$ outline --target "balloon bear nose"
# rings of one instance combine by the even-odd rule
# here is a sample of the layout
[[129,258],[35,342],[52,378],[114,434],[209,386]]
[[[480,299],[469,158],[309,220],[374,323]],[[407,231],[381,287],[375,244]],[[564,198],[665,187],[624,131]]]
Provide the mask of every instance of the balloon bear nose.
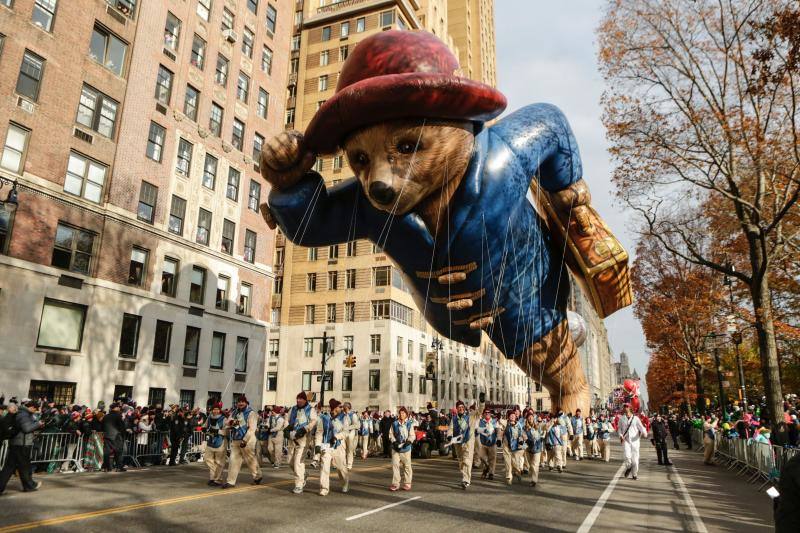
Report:
[[382,182],[378,181],[372,183],[369,188],[370,196],[376,201],[381,204],[390,204],[396,197],[396,193],[393,188]]

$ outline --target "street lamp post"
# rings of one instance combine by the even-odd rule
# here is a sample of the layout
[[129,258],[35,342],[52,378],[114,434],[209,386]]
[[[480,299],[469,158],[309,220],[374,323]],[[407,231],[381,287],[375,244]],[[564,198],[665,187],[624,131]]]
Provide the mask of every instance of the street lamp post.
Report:
[[[743,368],[739,346],[742,342],[742,335],[735,326],[731,332],[731,339],[735,348],[735,353],[739,382],[739,395],[745,410],[747,409],[748,402],[747,402],[745,381]],[[733,314],[734,305],[732,287],[733,283],[731,278],[726,273],[724,276],[723,285],[728,286],[729,290],[729,298],[731,310]],[[735,268],[729,264],[730,269],[735,271]]]
[[719,402],[721,407],[723,418],[727,415],[726,407],[726,399],[724,393],[723,382],[723,378],[720,359],[719,356],[719,348],[716,339],[724,335],[714,333],[710,333],[705,336],[706,339],[713,339],[713,353],[717,374],[719,389]]
[[439,369],[439,351],[443,348],[443,344],[441,340],[437,337],[431,341],[431,347],[435,352],[436,370],[435,368],[434,382],[433,386],[436,393],[435,396],[435,400],[437,405],[437,409],[441,409],[441,406],[439,404],[442,394],[440,390]]

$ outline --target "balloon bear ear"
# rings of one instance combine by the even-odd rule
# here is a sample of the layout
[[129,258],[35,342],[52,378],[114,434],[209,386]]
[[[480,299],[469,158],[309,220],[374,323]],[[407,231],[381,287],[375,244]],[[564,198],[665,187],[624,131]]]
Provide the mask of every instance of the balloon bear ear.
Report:
[[266,223],[270,229],[274,230],[277,226],[277,224],[266,201],[259,206],[259,210]]

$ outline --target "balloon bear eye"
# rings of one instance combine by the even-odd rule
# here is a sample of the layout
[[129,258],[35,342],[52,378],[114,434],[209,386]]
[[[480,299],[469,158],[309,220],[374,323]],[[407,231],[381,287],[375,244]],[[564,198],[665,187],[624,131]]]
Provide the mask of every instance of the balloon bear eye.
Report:
[[397,145],[397,149],[400,153],[405,155],[410,154],[418,150],[418,146],[414,143],[408,142],[402,142]]
[[359,165],[364,165],[368,164],[369,160],[369,159],[366,153],[362,151],[358,151],[354,156],[354,161]]

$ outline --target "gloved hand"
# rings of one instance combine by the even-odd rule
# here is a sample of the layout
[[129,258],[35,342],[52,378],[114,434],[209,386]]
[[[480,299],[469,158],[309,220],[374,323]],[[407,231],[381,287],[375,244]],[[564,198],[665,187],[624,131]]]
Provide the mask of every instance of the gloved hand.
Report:
[[303,427],[298,429],[295,432],[296,437],[294,438],[301,438],[305,436],[306,434],[307,433],[305,428]]
[[320,454],[321,452],[321,447],[319,446],[315,446],[314,449],[314,453],[316,454]]
[[241,441],[239,446],[240,448],[244,448],[248,445],[244,442],[246,441]]
[[289,433],[289,437],[287,437],[291,440],[296,440],[296,432],[294,431],[290,431]]

